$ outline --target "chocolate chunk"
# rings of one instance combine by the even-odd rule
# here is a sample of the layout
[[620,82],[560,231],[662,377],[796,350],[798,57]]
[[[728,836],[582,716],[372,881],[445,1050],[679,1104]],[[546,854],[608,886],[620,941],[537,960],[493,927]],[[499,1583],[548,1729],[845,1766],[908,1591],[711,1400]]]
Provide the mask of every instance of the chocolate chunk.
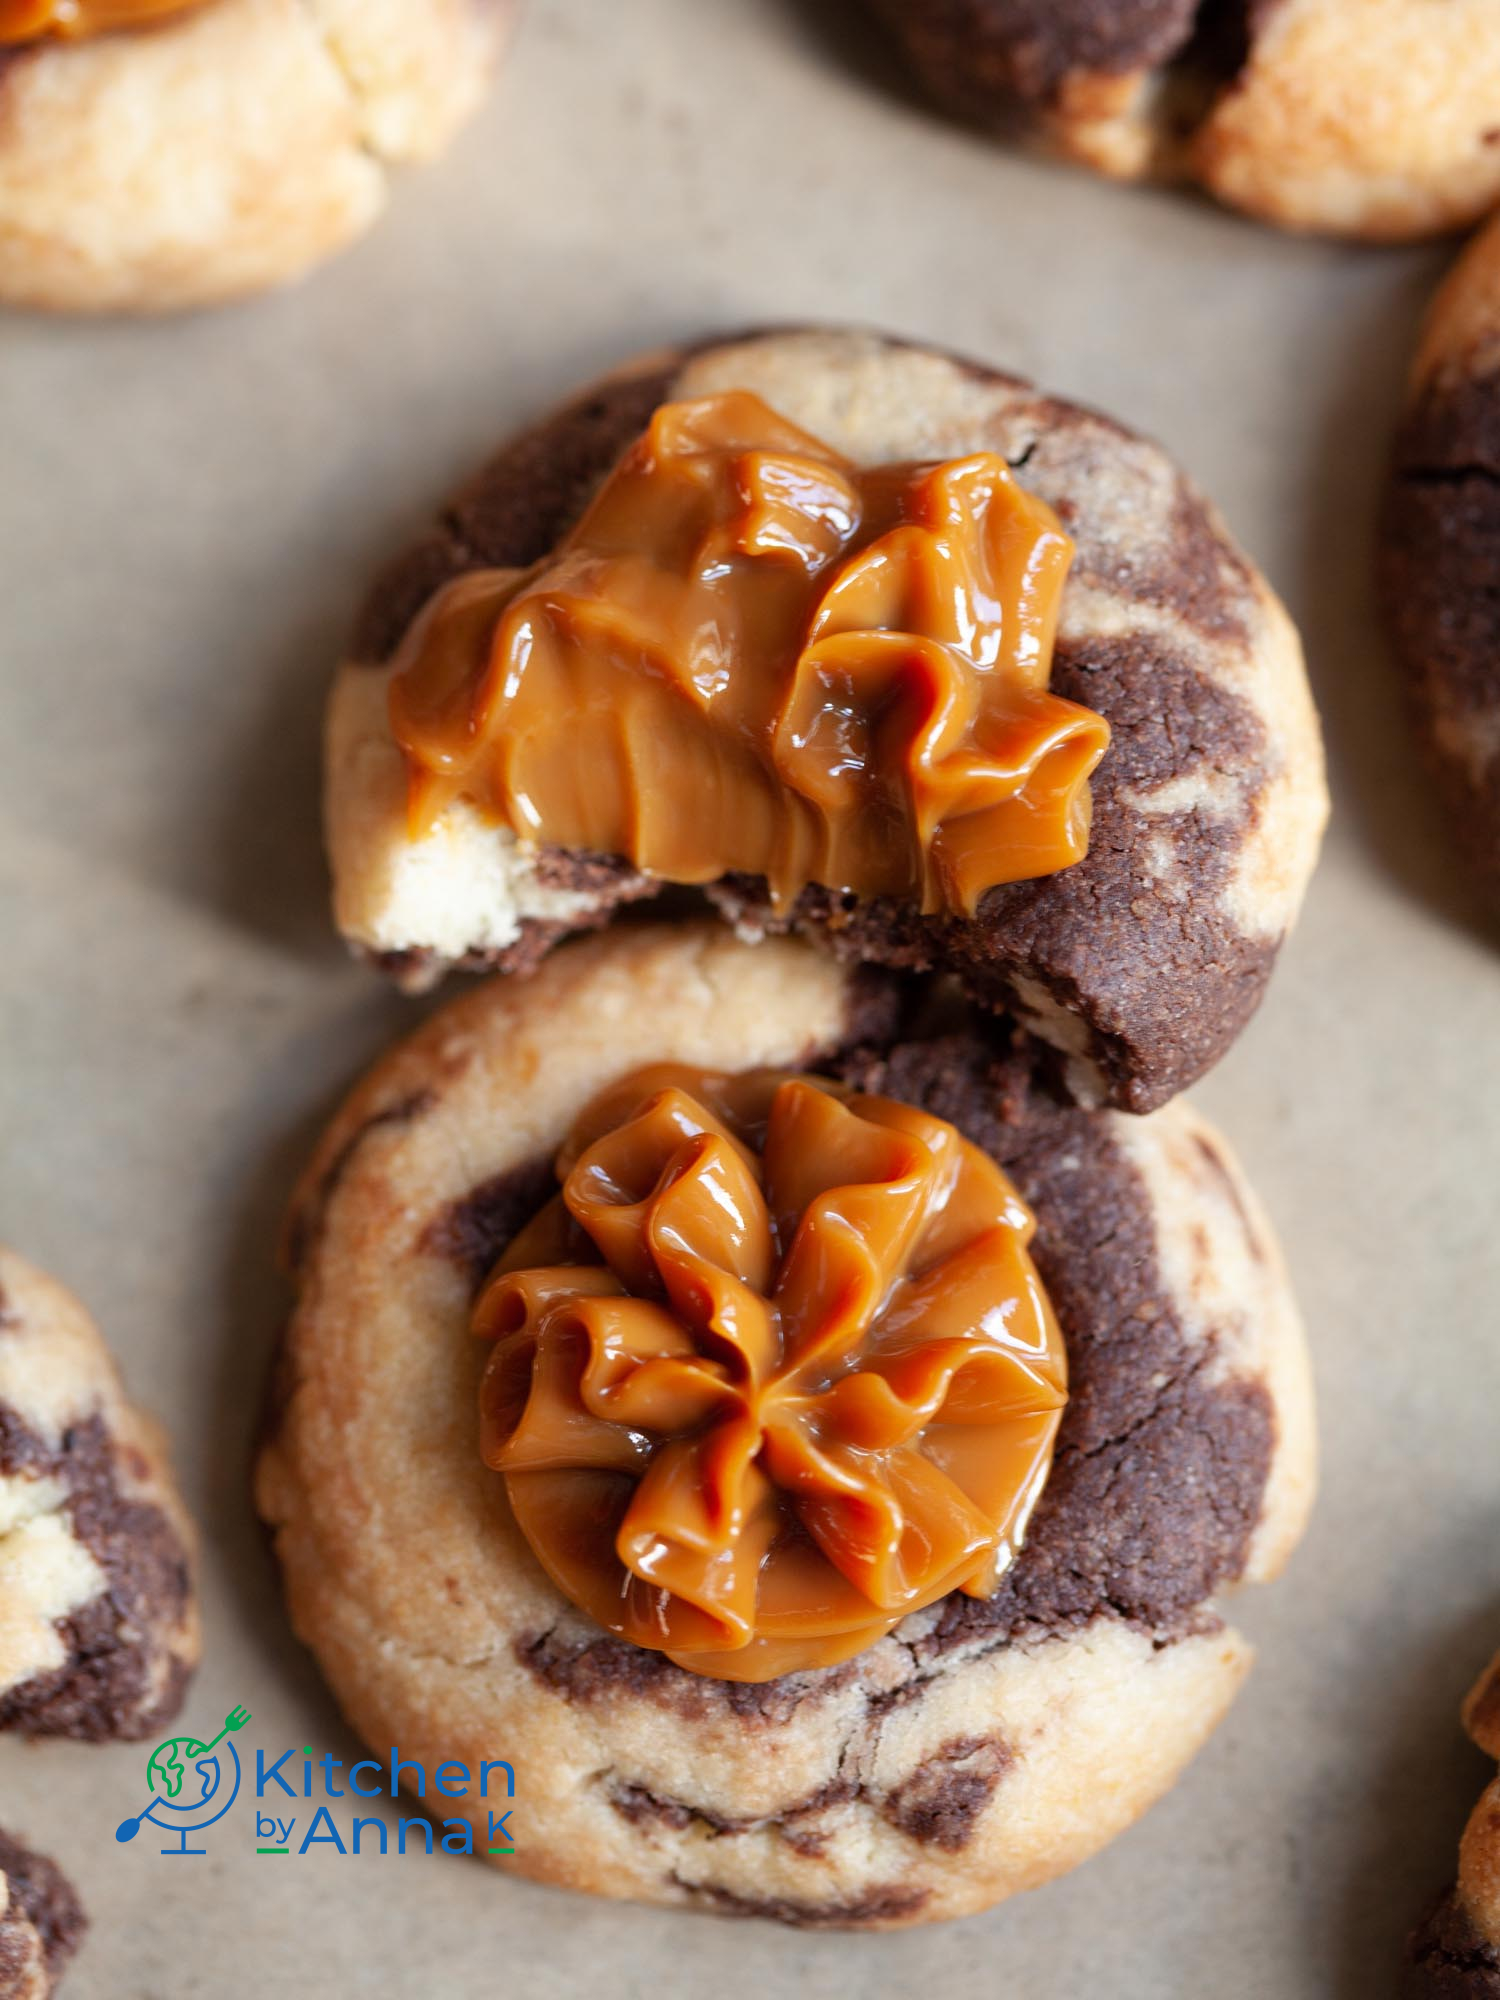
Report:
[[424,1229],[419,1247],[428,1254],[448,1258],[464,1267],[476,1287],[492,1267],[511,1240],[555,1192],[557,1184],[551,1156],[542,1156],[513,1167],[477,1186],[468,1195],[441,1211]]
[[679,1832],[695,1822],[729,1837],[763,1828],[775,1828],[804,1853],[816,1853],[824,1843],[814,1831],[801,1829],[799,1823],[826,1811],[829,1807],[861,1796],[860,1788],[852,1782],[838,1780],[766,1817],[732,1819],[678,1799],[665,1797],[639,1784],[618,1784],[609,1791],[610,1805],[633,1826],[655,1823]]
[[513,1647],[517,1658],[536,1678],[565,1699],[586,1704],[607,1701],[620,1694],[647,1699],[690,1720],[726,1710],[746,1726],[785,1724],[804,1700],[820,1700],[851,1684],[855,1667],[847,1665],[757,1683],[716,1680],[684,1670],[663,1655],[610,1636],[586,1637],[554,1630],[520,1636]]
[[1500,1946],[1483,1937],[1451,1889],[1443,1894],[1427,1919],[1409,1938],[1401,1986],[1402,2000],[1500,2000]]
[[119,1481],[116,1443],[98,1415],[69,1426],[58,1446],[50,1446],[9,1406],[0,1404],[0,1475],[53,1479],[63,1485],[71,1530],[103,1570],[106,1582],[101,1593],[58,1622],[67,1657],[62,1666],[0,1691],[0,1728],[93,1741],[150,1738],[179,1710],[189,1670],[174,1658],[161,1685],[161,1635],[175,1630],[184,1616],[192,1584],[188,1556],[174,1525],[160,1509],[127,1496]]
[[1008,1745],[998,1738],[965,1736],[951,1739],[929,1757],[885,1799],[882,1810],[891,1823],[916,1841],[952,1852],[960,1851],[973,1836],[975,1826],[1014,1756]]

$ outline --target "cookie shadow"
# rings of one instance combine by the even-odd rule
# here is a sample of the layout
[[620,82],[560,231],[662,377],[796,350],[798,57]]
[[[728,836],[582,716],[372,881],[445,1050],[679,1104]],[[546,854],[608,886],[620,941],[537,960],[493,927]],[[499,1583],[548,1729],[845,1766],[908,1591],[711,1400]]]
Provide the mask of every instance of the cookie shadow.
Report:
[[903,107],[937,120],[941,115],[908,72],[893,37],[860,0],[762,0],[769,13],[781,19],[806,56]]
[[1334,1961],[1334,2000],[1369,2000],[1369,1995],[1394,1991],[1404,1942],[1454,1876],[1460,1834],[1494,1768],[1463,1732],[1458,1719],[1459,1704],[1500,1638],[1500,1603],[1473,1608],[1427,1638],[1402,1678],[1390,1727],[1374,1761],[1356,1841],[1346,1858],[1347,1877],[1335,1911],[1340,1937]]
[[1454,853],[1433,787],[1419,759],[1395,656],[1379,616],[1377,529],[1405,380],[1420,324],[1451,246],[1407,263],[1402,277],[1377,299],[1350,341],[1313,450],[1313,468],[1303,507],[1307,526],[1297,600],[1310,677],[1321,713],[1336,811],[1347,815],[1380,870],[1400,893],[1432,911],[1454,928],[1493,943],[1496,936]]
[[271,1394],[278,1351],[295,1302],[280,1252],[292,1192],[334,1112],[366,1064],[399,1033],[414,1028],[440,997],[414,1006],[372,978],[368,990],[309,1034],[310,1048],[287,1051],[291,1069],[325,1078],[307,1104],[260,1144],[229,1211],[218,1279],[217,1345],[206,1395],[207,1468],[198,1497],[204,1540],[238,1648],[252,1652],[254,1684],[274,1687],[315,1722],[322,1740],[336,1746],[354,1741],[310,1654],[292,1630],[269,1533],[256,1514],[253,1489],[255,1462],[273,1414]]
[[296,610],[286,630],[261,627],[256,636],[256,659],[244,665],[264,686],[259,708],[235,747],[210,840],[213,859],[206,888],[207,899],[224,920],[302,959],[333,958],[338,951],[327,919],[330,891],[322,834],[321,781],[323,710],[353,610],[346,596],[331,597]]
[[292,1191],[337,1097],[330,1099],[301,1118],[272,1143],[250,1177],[232,1221],[223,1268],[222,1344],[213,1377],[209,1472],[202,1502],[205,1541],[216,1552],[216,1575],[229,1596],[239,1642],[254,1645],[258,1684],[271,1680],[311,1707],[324,1732],[341,1729],[335,1707],[309,1654],[293,1634],[284,1604],[269,1536],[254,1510],[253,1467],[266,1427],[271,1371],[292,1304],[292,1290],[280,1267],[278,1244]]

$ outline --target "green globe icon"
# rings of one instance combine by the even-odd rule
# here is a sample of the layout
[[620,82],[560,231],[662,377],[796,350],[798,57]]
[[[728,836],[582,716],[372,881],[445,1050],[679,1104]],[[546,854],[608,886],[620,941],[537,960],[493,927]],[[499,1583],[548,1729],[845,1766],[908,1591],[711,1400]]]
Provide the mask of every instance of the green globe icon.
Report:
[[154,1797],[179,1811],[190,1813],[209,1803],[218,1789],[222,1776],[218,1758],[197,1737],[185,1736],[171,1739],[158,1745],[151,1755],[148,1765],[148,1782]]
[[231,1737],[251,1720],[249,1710],[237,1705],[225,1718],[223,1729],[208,1743],[188,1734],[161,1741],[150,1753],[146,1772],[152,1800],[146,1810],[122,1822],[116,1830],[116,1841],[130,1842],[148,1820],[179,1842],[162,1853],[200,1855],[205,1851],[187,1846],[188,1833],[199,1832],[216,1823],[231,1809],[238,1795],[241,1779],[240,1759]]

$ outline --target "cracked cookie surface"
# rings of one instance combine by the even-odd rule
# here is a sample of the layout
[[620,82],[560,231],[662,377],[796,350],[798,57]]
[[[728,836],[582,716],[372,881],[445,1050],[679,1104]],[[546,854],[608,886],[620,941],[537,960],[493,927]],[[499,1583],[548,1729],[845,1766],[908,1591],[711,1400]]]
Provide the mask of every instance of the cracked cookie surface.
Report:
[[[1461,1838],[1457,1879],[1409,1940],[1402,1990],[1403,2000],[1500,2000],[1500,1781],[1498,1777],[1482,1795]],[[1500,1657],[1498,1653],[1480,1676],[1463,1704],[1463,1721],[1474,1742],[1490,1756],[1500,1761]]]
[[14,1835],[0,1828],[0,2000],[50,2000],[87,1927],[82,1907],[70,1883],[54,1862],[28,1848]]
[[[432,1761],[502,1755],[515,1766],[514,1868],[584,1890],[827,1926],[888,1927],[966,1913],[1069,1868],[1122,1830],[1171,1783],[1229,1705],[1250,1661],[1247,1644],[1215,1610],[1215,1593],[1274,1574],[1300,1535],[1314,1480],[1311,1398],[1301,1331],[1272,1237],[1220,1139],[1181,1105],[1144,1119],[1075,1110],[1040,1094],[996,1027],[895,1041],[888,997],[823,954],[785,939],[747,947],[714,926],[632,927],[563,947],[528,982],[492,981],[465,994],[379,1063],[336,1118],[302,1180],[288,1235],[300,1295],[278,1370],[256,1492],[283,1565],[291,1614],[361,1735]],[[549,1188],[551,1154],[580,1106],[613,1075],[665,1058],[710,1067],[814,1064],[954,1121],[1003,1164],[1039,1216],[1034,1255],[1067,1338],[1072,1391],[1051,1478],[1020,1556],[991,1599],[945,1598],[845,1665],[758,1685],[709,1680],[599,1631],[542,1574],[477,1452],[476,1382],[483,1360],[466,1328],[478,1279]]]
[[384,205],[389,166],[435,153],[477,106],[501,49],[516,0],[212,0],[201,9],[149,30],[108,35],[77,45],[48,44],[0,54],[0,301],[49,309],[151,311],[215,303],[291,279],[363,233]]
[[[1280,603],[1229,539],[1216,515],[1162,450],[1103,417],[976,364],[875,334],[792,329],[645,357],[508,445],[420,542],[386,569],[369,597],[331,699],[326,748],[326,816],[340,930],[405,975],[462,963],[529,970],[559,937],[656,888],[617,857],[526,847],[459,799],[419,843],[408,837],[405,764],[390,732],[387,695],[393,653],[423,604],[442,583],[472,567],[522,568],[547,554],[660,402],[744,387],[860,464],[999,451],[1056,511],[1077,545],[1063,600],[1050,686],[1109,719],[1112,744],[1093,777],[1089,855],[1061,873],[988,891],[975,917],[930,917],[894,897],[860,901],[811,887],[795,903],[792,924],[848,956],[916,970],[953,970],[981,1003],[1013,1011],[1052,1049],[1073,1096],[1149,1110],[1201,1075],[1229,1046],[1259,1002],[1314,865],[1326,811],[1321,742],[1296,635]],[[743,934],[773,927],[763,882],[726,876],[708,893]]]
[[1192,179],[1228,204],[1281,226],[1372,238],[1411,238],[1462,227],[1500,201],[1500,25],[1487,0],[1122,0],[864,0],[889,29],[914,75],[931,94],[966,119],[1033,131],[1060,154],[1110,176]]
[[192,1574],[193,1535],[156,1428],[129,1403],[103,1339],[77,1300],[15,1254],[0,1247],[0,1726],[35,1736],[68,1736],[94,1741],[149,1738],[177,1713],[200,1650]]
[[1378,576],[1381,600],[1405,679],[1419,743],[1438,785],[1455,841],[1493,907],[1500,910],[1500,222],[1495,222],[1470,245],[1433,302],[1412,372],[1406,408],[1398,432],[1380,530]]

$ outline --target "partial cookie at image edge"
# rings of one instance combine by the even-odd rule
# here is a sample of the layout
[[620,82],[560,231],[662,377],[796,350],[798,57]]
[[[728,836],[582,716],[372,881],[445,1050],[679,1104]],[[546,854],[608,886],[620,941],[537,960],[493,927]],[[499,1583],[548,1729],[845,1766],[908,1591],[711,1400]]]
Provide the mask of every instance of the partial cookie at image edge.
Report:
[[177,1714],[199,1657],[200,1641],[194,1570],[196,1536],[173,1479],[163,1436],[126,1398],[116,1367],[95,1325],[75,1298],[12,1251],[0,1250],[0,1729],[95,1742],[149,1739]]

